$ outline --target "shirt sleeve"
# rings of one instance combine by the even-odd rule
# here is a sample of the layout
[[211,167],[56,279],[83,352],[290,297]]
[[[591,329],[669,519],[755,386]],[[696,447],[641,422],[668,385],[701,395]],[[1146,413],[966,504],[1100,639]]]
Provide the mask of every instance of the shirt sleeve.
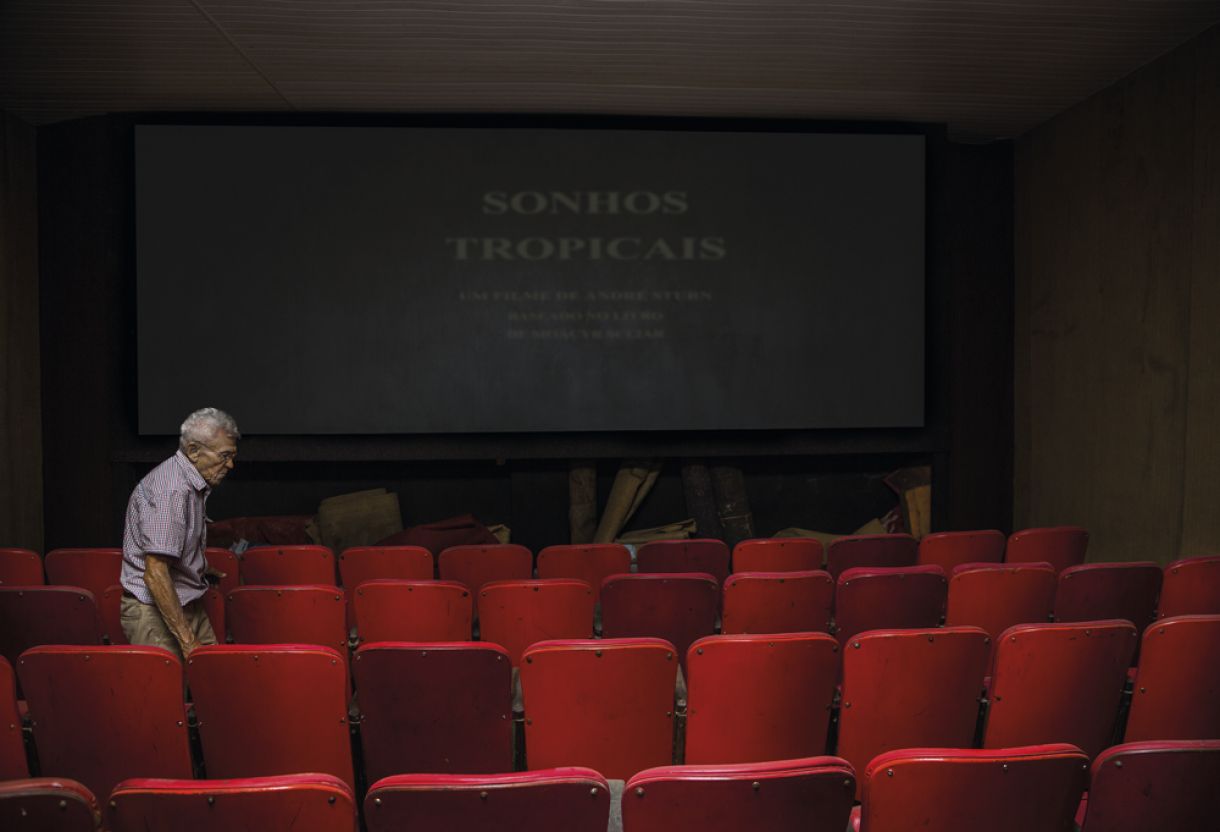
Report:
[[149,497],[141,513],[141,527],[143,534],[143,551],[173,558],[181,558],[184,550],[187,528],[188,495],[183,491],[175,490]]

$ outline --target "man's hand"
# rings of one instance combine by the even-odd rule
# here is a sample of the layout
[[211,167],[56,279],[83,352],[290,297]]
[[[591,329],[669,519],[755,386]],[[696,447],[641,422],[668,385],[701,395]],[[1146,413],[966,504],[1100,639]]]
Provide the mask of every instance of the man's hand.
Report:
[[215,568],[210,565],[206,565],[204,573],[205,579],[211,578],[218,582],[226,577],[228,574]]

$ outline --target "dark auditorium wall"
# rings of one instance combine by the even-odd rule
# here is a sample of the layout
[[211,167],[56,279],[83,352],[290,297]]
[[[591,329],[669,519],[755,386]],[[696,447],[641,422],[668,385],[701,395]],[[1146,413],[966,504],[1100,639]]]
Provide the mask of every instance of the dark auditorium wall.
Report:
[[1160,560],[1220,549],[1220,300],[1220,30],[1218,26],[1026,135],[1016,143],[1015,524],[1079,523],[1091,529],[1090,560]]
[[36,129],[9,114],[0,112],[0,546],[16,546],[41,550],[43,540],[41,409],[40,399],[38,285],[38,241],[36,181]]
[[[1012,145],[958,146],[931,129],[928,142],[927,426],[919,430],[674,434],[374,437],[247,437],[237,470],[208,504],[211,517],[266,513],[311,513],[322,496],[381,485],[398,492],[408,525],[471,511],[484,520],[510,524],[516,540],[534,548],[567,540],[567,459],[596,459],[599,467],[599,498],[604,502],[619,458],[651,455],[668,460],[657,486],[629,527],[636,528],[686,518],[679,469],[682,457],[729,460],[743,467],[759,534],[794,525],[844,533],[882,513],[896,502],[880,477],[897,466],[931,463],[935,481],[934,522],[938,528],[1010,527],[1012,501]],[[136,435],[134,255],[131,139],[135,116],[110,116],[49,125],[38,130],[41,241],[43,398],[46,445],[46,545],[113,545],[121,531],[123,507],[131,486],[156,462],[173,451],[173,441]],[[183,352],[183,372],[190,372],[190,350],[203,347],[186,340],[166,347]],[[387,123],[422,123],[385,117]]]

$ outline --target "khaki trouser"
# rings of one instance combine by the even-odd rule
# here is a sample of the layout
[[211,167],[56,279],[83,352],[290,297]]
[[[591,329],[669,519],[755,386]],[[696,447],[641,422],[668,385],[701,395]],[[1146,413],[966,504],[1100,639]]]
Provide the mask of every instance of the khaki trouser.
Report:
[[[175,654],[181,662],[183,658],[177,641],[169,630],[155,605],[142,603],[136,599],[124,594],[121,603],[121,624],[125,635],[131,644],[161,647]],[[198,599],[183,606],[183,614],[189,627],[201,645],[216,645],[217,640],[210,622],[205,612],[202,599]]]

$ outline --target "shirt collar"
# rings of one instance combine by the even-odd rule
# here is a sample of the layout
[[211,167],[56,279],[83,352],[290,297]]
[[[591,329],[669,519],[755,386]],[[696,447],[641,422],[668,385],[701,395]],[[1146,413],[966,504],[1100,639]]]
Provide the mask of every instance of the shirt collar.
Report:
[[185,477],[190,485],[197,491],[202,492],[206,497],[210,492],[210,487],[196,468],[186,455],[181,450],[177,450],[174,458],[182,469]]

